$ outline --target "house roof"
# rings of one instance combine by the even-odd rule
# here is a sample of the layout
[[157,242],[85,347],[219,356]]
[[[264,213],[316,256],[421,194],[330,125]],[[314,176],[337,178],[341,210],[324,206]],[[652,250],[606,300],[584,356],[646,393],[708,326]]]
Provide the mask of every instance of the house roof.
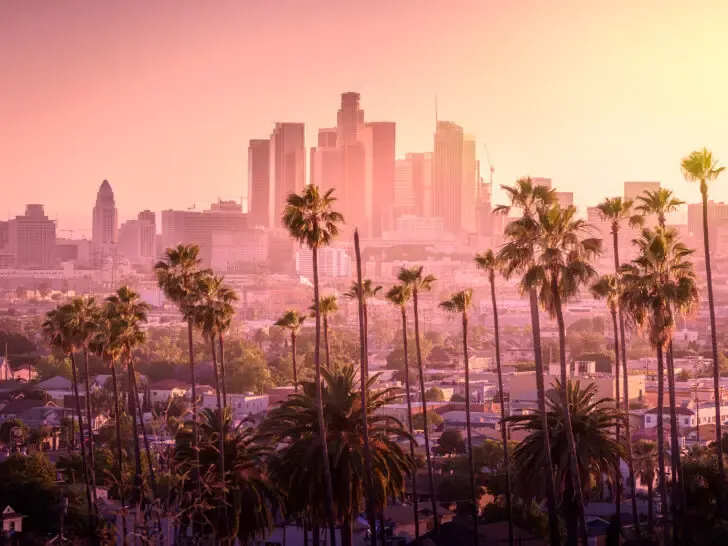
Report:
[[20,398],[11,401],[0,410],[0,414],[5,415],[9,415],[11,414],[16,415],[24,412],[32,408],[46,406],[46,403],[42,400]]
[[191,388],[191,385],[182,381],[174,379],[168,379],[150,383],[147,387],[151,389],[163,390],[182,389],[187,390]]
[[[684,415],[691,416],[695,414],[693,410],[680,406],[675,408],[676,415]],[[650,415],[657,414],[658,408],[652,408],[645,412],[645,413]],[[669,415],[670,411],[670,407],[663,407],[663,415]]]
[[37,386],[39,389],[46,390],[53,390],[58,389],[63,390],[72,388],[72,382],[69,380],[61,376],[56,376],[40,382],[39,382]]

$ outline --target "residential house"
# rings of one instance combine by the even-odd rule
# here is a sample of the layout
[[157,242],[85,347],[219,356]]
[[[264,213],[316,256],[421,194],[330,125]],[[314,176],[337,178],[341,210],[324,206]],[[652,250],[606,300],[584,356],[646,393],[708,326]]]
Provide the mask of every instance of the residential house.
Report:
[[33,408],[44,407],[58,407],[52,402],[47,403],[42,400],[32,399],[20,398],[8,402],[0,411],[0,423],[14,419],[18,419],[22,420],[22,415],[27,411]]
[[181,381],[173,379],[168,379],[150,383],[147,387],[149,391],[152,405],[159,403],[165,404],[173,397],[187,397],[191,391],[191,385]]
[[9,505],[7,505],[0,514],[0,519],[2,523],[2,533],[5,535],[12,535],[16,533],[21,533],[23,529],[22,521],[26,516],[18,513]]
[[56,376],[43,381],[42,381],[37,384],[37,388],[47,393],[54,401],[62,403],[66,396],[73,396],[73,382],[61,376]]
[[[681,431],[694,428],[698,425],[703,426],[715,426],[715,404],[712,403],[700,404],[698,408],[694,403],[690,403],[677,406],[675,412],[676,414],[678,427]],[[648,409],[644,414],[644,428],[651,428],[657,426],[657,408]],[[721,405],[720,410],[721,422],[724,423],[728,422],[728,405]],[[669,407],[664,407],[663,412],[663,422],[669,423],[670,419],[670,411]]]
[[21,365],[14,369],[11,367],[8,359],[4,357],[0,357],[0,381],[14,380],[26,382],[33,380],[37,378],[37,372],[34,366],[27,364]]
[[[227,393],[227,398],[228,406],[232,412],[232,416],[234,420],[241,420],[249,417],[267,412],[269,405],[269,398],[267,394],[263,395],[244,394],[236,393]],[[217,394],[203,394],[202,399],[202,407],[208,409],[217,409]]]

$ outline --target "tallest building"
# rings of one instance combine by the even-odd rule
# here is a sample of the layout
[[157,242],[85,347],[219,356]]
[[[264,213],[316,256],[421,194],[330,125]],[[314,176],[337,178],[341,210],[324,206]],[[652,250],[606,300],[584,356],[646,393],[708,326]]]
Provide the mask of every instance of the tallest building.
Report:
[[114,193],[108,181],[104,179],[97,193],[96,201],[93,211],[92,242],[94,261],[97,267],[103,264],[106,258],[115,256],[116,252],[116,245],[118,241],[118,212],[115,203]]

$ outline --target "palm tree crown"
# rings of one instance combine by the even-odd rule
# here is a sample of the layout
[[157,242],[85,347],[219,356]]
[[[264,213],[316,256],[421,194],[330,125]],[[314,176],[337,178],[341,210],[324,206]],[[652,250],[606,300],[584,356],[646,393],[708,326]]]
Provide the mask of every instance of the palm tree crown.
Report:
[[281,220],[283,225],[295,240],[313,249],[329,245],[339,232],[339,224],[344,222],[344,216],[332,208],[336,199],[333,195],[334,188],[327,190],[322,196],[317,185],[309,184],[301,194],[290,194],[287,199],[287,204],[283,211]]
[[[378,285],[375,286],[371,279],[364,279],[362,283],[362,297],[365,302],[376,297],[382,289],[382,286]],[[358,284],[355,280],[344,294],[346,298],[354,300],[358,299],[359,295],[359,288]]]
[[614,197],[610,198],[606,198],[600,203],[596,207],[600,218],[604,221],[609,222],[611,227],[612,233],[620,231],[622,222],[627,221],[630,226],[642,225],[642,217],[637,214],[633,214],[632,210],[634,202],[630,199],[624,199],[621,197]]
[[411,286],[404,284],[400,284],[394,286],[388,290],[385,296],[388,301],[397,306],[401,307],[405,307],[410,300],[411,300],[412,294]]
[[398,280],[411,288],[413,292],[428,292],[432,290],[432,286],[437,279],[431,274],[425,275],[423,277],[423,266],[413,266],[409,268],[405,267],[401,268],[398,274]]
[[284,312],[278,320],[273,324],[276,326],[284,329],[295,335],[299,333],[307,317],[307,316],[295,309],[291,309]]
[[[338,303],[337,299],[335,295],[328,295],[320,298],[319,303],[319,308],[321,316],[325,318],[335,313],[339,310]],[[310,317],[315,317],[315,304],[312,304],[309,308],[310,313]]]
[[664,227],[666,223],[666,215],[675,211],[686,202],[674,197],[672,190],[665,188],[660,188],[653,191],[647,190],[641,195],[637,197],[638,204],[636,210],[644,216],[654,215],[657,216],[659,226]]
[[686,181],[699,183],[701,194],[707,194],[708,190],[708,183],[717,180],[720,174],[725,170],[725,166],[719,166],[717,160],[714,159],[711,151],[706,148],[702,148],[693,152],[681,161],[681,171]]
[[544,205],[549,205],[557,203],[556,191],[545,186],[538,184],[534,185],[530,177],[524,177],[517,180],[514,186],[501,185],[501,189],[506,192],[507,197],[509,204],[496,206],[493,213],[509,214],[513,208],[517,208],[521,210],[524,217],[533,217],[537,208]]
[[439,306],[443,311],[454,313],[466,313],[472,307],[473,299],[473,292],[471,288],[454,293],[449,299],[440,302]]

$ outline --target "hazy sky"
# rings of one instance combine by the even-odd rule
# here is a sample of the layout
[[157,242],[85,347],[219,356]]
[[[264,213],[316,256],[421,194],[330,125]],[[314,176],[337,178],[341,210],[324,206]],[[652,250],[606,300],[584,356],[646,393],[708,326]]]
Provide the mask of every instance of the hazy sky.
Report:
[[[310,146],[318,128],[334,125],[341,91],[360,91],[367,119],[397,121],[397,153],[431,150],[434,125],[434,96],[438,96],[440,118],[455,121],[477,137],[482,160],[486,141],[496,170],[495,183],[510,183],[520,175],[549,176],[561,190],[574,191],[580,206],[620,192],[624,180],[659,180],[689,201],[697,200],[698,190],[681,182],[679,159],[694,148],[707,145],[728,165],[728,32],[728,2],[721,0],[450,0],[237,0],[208,2],[128,0],[123,2],[12,0],[0,3],[0,218],[21,213],[26,202],[43,202],[62,228],[90,229],[90,215],[99,183],[107,177],[114,189],[122,221],[143,208],[203,207],[218,198],[240,198],[247,183],[247,143],[250,138],[267,137],[275,121],[304,121]],[[728,174],[713,191],[714,198],[728,200]]]

